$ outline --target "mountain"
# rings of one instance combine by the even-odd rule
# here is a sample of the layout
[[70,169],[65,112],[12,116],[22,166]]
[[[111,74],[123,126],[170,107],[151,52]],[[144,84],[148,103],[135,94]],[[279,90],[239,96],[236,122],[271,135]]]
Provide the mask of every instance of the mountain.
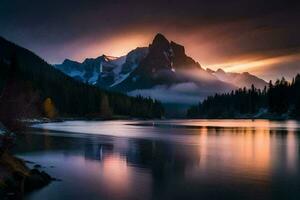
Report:
[[208,68],[208,69],[205,70],[207,71],[218,78],[220,80],[231,84],[236,86],[237,87],[242,87],[251,88],[252,84],[253,86],[259,89],[262,89],[268,85],[268,83],[262,79],[259,78],[247,72],[239,73],[225,72],[224,70],[220,69],[214,71]]
[[140,62],[138,67],[122,82],[113,88],[122,91],[131,91],[139,89],[147,89],[163,85],[168,87],[176,84],[185,83],[193,83],[200,87],[204,87],[211,90],[227,90],[233,88],[229,85],[221,82],[201,68],[200,64],[196,62],[191,58],[186,55],[184,47],[172,41],[170,42],[161,34],[157,34],[148,48],[149,50],[147,56]]
[[186,55],[184,46],[168,40],[165,36],[159,33],[154,38],[151,44],[147,47],[138,48],[119,58],[113,58],[103,55],[94,59],[87,59],[81,63],[73,61],[66,60],[61,64],[54,66],[58,69],[72,77],[83,82],[103,88],[128,94],[134,96],[138,95],[154,97],[165,103],[177,104],[193,104],[206,97],[213,94],[227,92],[242,87],[249,87],[253,84],[259,87],[263,87],[266,83],[262,80],[248,73],[239,74],[237,73],[226,73],[220,70],[216,71],[208,70],[203,69],[200,64],[187,55]]
[[[44,116],[52,115],[65,116],[81,116],[108,117],[114,115],[123,115],[137,117],[161,117],[163,113],[163,107],[159,102],[149,98],[136,97],[132,97],[119,93],[106,91],[91,85],[85,84],[70,77],[55,68],[33,53],[0,37],[0,121],[6,119],[11,112],[17,113],[23,113],[26,117],[35,110],[35,115]],[[77,70],[78,73],[87,70],[91,70],[87,72],[94,72],[90,63],[97,62],[105,62],[110,63],[110,57],[101,57],[95,61],[90,59],[85,61],[87,67],[83,70],[78,66],[81,64],[68,60],[64,61],[64,71],[69,72]],[[113,64],[117,65],[117,61],[115,58]],[[92,76],[86,74],[85,77]]]
[[86,59],[81,63],[67,59],[61,64],[54,65],[54,67],[75,79],[85,83],[98,86],[102,88],[110,88],[116,85],[124,80],[138,65],[141,60],[147,55],[148,49],[146,48],[136,48],[130,52],[125,56],[119,57],[119,58],[103,55],[95,59],[91,58]]

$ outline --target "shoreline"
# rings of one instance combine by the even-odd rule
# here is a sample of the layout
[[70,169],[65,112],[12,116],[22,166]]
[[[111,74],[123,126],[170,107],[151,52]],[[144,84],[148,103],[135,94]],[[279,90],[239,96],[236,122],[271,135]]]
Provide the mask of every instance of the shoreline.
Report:
[[1,155],[0,162],[0,170],[1,174],[0,181],[0,199],[22,199],[26,194],[44,187],[48,185],[53,181],[58,180],[48,175],[45,171],[38,169],[40,165],[36,164],[33,168],[29,168],[27,164],[28,161],[19,158],[14,155],[7,152],[5,152]]
[[0,199],[23,199],[24,195],[30,192],[41,188],[51,183],[51,181],[57,180],[44,171],[39,169],[40,165],[36,164],[31,168],[27,165],[27,161],[19,158],[11,153],[10,154],[11,148],[15,145],[15,139],[16,135],[8,130],[1,124],[0,131],[1,131],[0,138]]
[[138,120],[138,121],[159,120],[163,120],[161,121],[168,120],[193,120],[197,119],[202,120],[263,120],[278,121],[282,121],[291,120],[300,121],[300,119],[283,116],[262,117],[245,116],[242,116],[238,117],[196,117],[176,118],[164,118],[160,119],[150,118],[149,119],[143,118],[128,118],[130,117],[124,118],[113,118],[109,119],[95,118],[86,118],[82,117],[76,118],[73,117],[69,118],[61,118],[53,119],[43,118],[25,119],[19,120],[23,123],[24,123],[27,128],[34,124],[49,123],[61,122],[70,121],[112,121],[125,120],[134,121]]
[[107,121],[126,120],[142,120],[140,121],[147,120],[162,120],[166,118],[140,118],[124,116],[115,116],[110,118],[92,117],[60,117],[52,119],[43,117],[44,118],[36,118],[22,119],[18,120],[27,126],[29,123],[29,125],[33,124],[46,123],[60,122],[69,121]]

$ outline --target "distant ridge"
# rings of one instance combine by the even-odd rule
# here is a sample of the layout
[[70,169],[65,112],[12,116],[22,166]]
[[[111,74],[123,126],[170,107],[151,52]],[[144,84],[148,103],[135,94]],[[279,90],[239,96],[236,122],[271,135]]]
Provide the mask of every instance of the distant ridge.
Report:
[[225,70],[219,69],[215,71],[210,69],[206,69],[206,71],[217,77],[220,80],[234,85],[239,88],[245,87],[250,89],[253,84],[256,88],[262,89],[268,85],[268,83],[262,79],[259,78],[247,72],[240,73],[228,72],[223,71]]

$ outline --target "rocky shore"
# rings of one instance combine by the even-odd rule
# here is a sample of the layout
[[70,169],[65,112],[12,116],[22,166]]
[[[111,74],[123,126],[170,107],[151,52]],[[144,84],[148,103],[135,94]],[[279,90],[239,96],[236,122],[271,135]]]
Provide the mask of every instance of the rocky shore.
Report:
[[0,161],[0,199],[8,200],[11,199],[22,199],[25,193],[27,193],[45,186],[55,179],[53,178],[45,172],[37,169],[29,169],[26,165],[24,161],[6,152],[1,155]]
[[51,181],[56,180],[49,175],[45,172],[41,170],[38,170],[39,166],[37,164],[32,170],[27,166],[25,161],[22,160],[9,153],[10,148],[13,144],[14,139],[14,134],[13,134],[6,130],[4,126],[0,124],[0,199],[6,200],[17,199],[15,200],[23,199],[24,194],[48,185]]

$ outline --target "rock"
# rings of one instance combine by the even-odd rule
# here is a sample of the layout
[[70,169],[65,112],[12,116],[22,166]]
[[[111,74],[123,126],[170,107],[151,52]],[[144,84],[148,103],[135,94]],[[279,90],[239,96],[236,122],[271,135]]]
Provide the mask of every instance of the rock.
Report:
[[38,164],[36,164],[32,167],[37,168],[41,168],[42,166]]
[[24,160],[24,162],[30,164],[34,164],[34,162],[26,160]]
[[50,175],[43,171],[39,171],[38,169],[32,169],[31,171],[30,169],[30,174],[29,176],[25,178],[24,185],[25,192],[29,192],[47,185],[53,180],[54,180]]

